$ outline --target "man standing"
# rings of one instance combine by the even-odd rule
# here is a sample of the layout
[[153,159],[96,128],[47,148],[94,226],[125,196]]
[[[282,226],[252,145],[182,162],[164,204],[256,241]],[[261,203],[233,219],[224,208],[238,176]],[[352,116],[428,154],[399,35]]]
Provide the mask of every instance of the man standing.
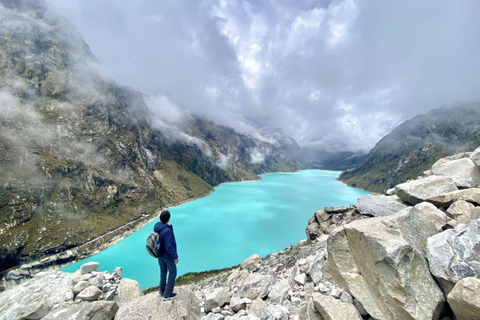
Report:
[[[159,251],[159,255],[158,260],[160,268],[160,277],[159,294],[164,297],[164,301],[174,299],[176,295],[173,291],[174,286],[177,273],[177,269],[176,265],[178,262],[178,257],[175,237],[173,231],[173,227],[168,224],[171,215],[169,211],[167,210],[160,213],[160,222],[156,223],[153,230],[159,234],[159,236],[161,245]],[[168,282],[167,279],[167,271],[168,273]]]

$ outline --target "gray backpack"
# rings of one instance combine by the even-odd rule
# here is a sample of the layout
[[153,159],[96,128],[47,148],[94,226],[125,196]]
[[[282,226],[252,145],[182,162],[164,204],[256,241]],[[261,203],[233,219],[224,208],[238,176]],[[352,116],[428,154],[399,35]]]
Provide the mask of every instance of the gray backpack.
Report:
[[160,234],[154,231],[147,238],[146,245],[146,249],[149,254],[154,258],[158,258],[158,254],[160,247]]

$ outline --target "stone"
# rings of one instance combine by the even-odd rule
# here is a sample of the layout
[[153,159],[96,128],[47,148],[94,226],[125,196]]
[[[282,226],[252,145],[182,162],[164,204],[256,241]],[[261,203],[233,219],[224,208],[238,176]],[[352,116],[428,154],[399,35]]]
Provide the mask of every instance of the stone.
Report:
[[75,295],[76,295],[85,289],[90,286],[89,282],[85,281],[79,281],[73,288],[72,290],[74,294]]
[[326,213],[333,214],[337,214],[345,212],[349,210],[349,208],[345,206],[340,206],[342,207],[325,207],[324,210]]
[[240,266],[241,268],[252,272],[257,270],[257,263],[261,261],[261,257],[257,254],[254,254],[243,261]]
[[102,294],[102,292],[98,287],[94,286],[90,286],[86,288],[79,293],[76,298],[80,299],[84,301],[94,301],[98,299]]
[[267,308],[267,303],[263,300],[260,298],[258,298],[251,303],[247,308],[248,313],[249,313],[258,317],[261,317],[266,310]]
[[432,170],[435,175],[444,176],[452,179],[455,184],[458,188],[477,188],[480,184],[480,168],[476,166],[474,162],[469,158],[461,158],[463,159],[454,160],[440,163],[436,163],[432,166]]
[[81,274],[85,274],[93,272],[91,271],[96,271],[99,266],[99,263],[97,262],[90,262],[83,264],[80,268],[80,270]]
[[322,280],[324,275],[323,270],[326,261],[324,253],[321,251],[316,254],[315,259],[307,273],[310,278],[311,278],[315,285],[319,284]]
[[253,273],[255,274],[247,274],[247,278],[239,284],[239,290],[238,294],[242,297],[247,298],[254,300],[258,297],[265,299],[268,295],[271,289],[272,285],[275,281],[274,277],[270,275],[263,275]]
[[468,277],[459,281],[448,295],[447,300],[455,315],[455,319],[460,320],[480,319],[480,280],[476,278]]
[[480,147],[476,149],[475,149],[470,156],[470,159],[474,162],[477,167],[480,167]]
[[232,308],[233,312],[237,313],[241,310],[245,309],[247,304],[246,303],[244,300],[238,297],[235,296],[230,299],[230,307]]
[[426,260],[421,251],[426,245],[426,239],[437,233],[437,222],[430,220],[437,219],[436,213],[421,207],[407,208],[391,216],[357,220],[344,226],[344,228],[331,235],[328,241],[328,255],[326,270],[332,281],[357,299],[374,319],[432,319],[438,316],[442,308],[444,300],[442,292],[432,277]]
[[299,310],[299,319],[304,320],[324,320],[318,311],[314,307],[312,299],[308,299],[306,304]]
[[365,215],[377,217],[380,216],[388,216],[393,214],[407,207],[408,206],[401,202],[397,196],[371,195],[360,197],[357,201],[357,209],[360,214]]
[[447,210],[451,217],[461,223],[468,223],[475,219],[475,206],[472,204],[463,200],[459,200],[451,204],[450,206]]
[[205,298],[205,303],[204,307],[206,313],[210,312],[213,308],[218,307],[222,307],[230,301],[230,294],[226,289],[221,287],[221,288],[212,289],[214,290],[206,295]]
[[307,280],[307,275],[304,273],[302,273],[298,275],[294,278],[295,283],[297,283],[299,285],[304,286],[306,284]]
[[476,188],[472,188],[468,189],[460,190],[442,194],[435,195],[427,198],[426,201],[431,203],[438,207],[443,207],[448,208],[452,204],[457,201],[462,200],[469,202],[475,205],[480,205],[480,189]]
[[136,281],[126,278],[122,278],[119,283],[117,289],[118,295],[113,296],[113,301],[116,301],[118,304],[120,306],[133,300],[144,295],[139,283]]
[[123,272],[123,268],[121,267],[116,267],[114,270],[113,275],[114,273],[114,277],[116,276],[120,278],[122,277]]
[[315,216],[316,220],[318,223],[329,220],[331,216],[331,215],[324,210],[320,210],[316,212],[314,216]]
[[352,296],[347,292],[345,291],[344,290],[340,296],[340,300],[345,303],[353,304],[353,300]]
[[99,288],[100,288],[104,285],[103,284],[104,277],[100,275],[96,275],[98,276],[93,277],[88,280],[88,282],[90,285],[97,286]]
[[314,293],[312,296],[313,303],[315,307],[320,313],[324,320],[342,320],[346,319],[353,320],[362,320],[362,318],[353,304],[343,302],[337,299],[317,293]]
[[431,272],[438,281],[444,291],[448,293],[453,287],[455,283],[466,277],[480,277],[480,220],[474,220],[468,226],[464,225],[460,225],[457,229],[450,229],[428,238],[427,251],[427,257]]
[[[50,308],[47,306],[45,302],[40,302],[42,303],[34,303],[24,306],[17,316],[18,318],[16,319],[34,320],[41,319],[45,317],[48,313]],[[2,316],[0,316],[0,319],[2,319]]]
[[262,320],[288,320],[289,318],[289,310],[281,305],[275,304],[269,304],[267,308],[263,315],[259,318]]
[[202,316],[200,320],[224,320],[224,316],[220,314],[210,313],[208,315],[204,316]]
[[317,239],[320,235],[320,234],[319,230],[320,226],[317,222],[312,222],[314,223],[308,224],[308,225],[305,232],[306,232],[307,239],[312,240],[312,241]]
[[178,287],[174,289],[177,293],[177,297],[173,300],[169,301],[163,301],[163,298],[156,292],[151,293],[133,300],[120,307],[115,317],[115,320],[130,320],[153,319],[171,320],[186,319],[200,319],[202,316],[199,306],[200,301],[197,298],[194,293],[187,288],[182,287]]
[[363,306],[358,300],[354,299],[353,304],[354,305],[361,316],[367,316],[369,314],[365,309]]
[[412,205],[415,205],[425,200],[430,197],[440,194],[452,192],[457,190],[455,183],[450,179],[445,177],[433,175],[422,179],[415,180],[400,184],[395,187],[395,193],[400,199],[402,201]]
[[290,290],[290,286],[288,281],[283,279],[279,279],[271,288],[271,290],[268,296],[269,302],[273,304],[282,304],[283,302],[287,297],[288,291]]
[[99,320],[112,320],[117,312],[119,308],[118,303],[111,301],[97,301],[87,304],[85,308],[83,308],[78,317],[78,319]]

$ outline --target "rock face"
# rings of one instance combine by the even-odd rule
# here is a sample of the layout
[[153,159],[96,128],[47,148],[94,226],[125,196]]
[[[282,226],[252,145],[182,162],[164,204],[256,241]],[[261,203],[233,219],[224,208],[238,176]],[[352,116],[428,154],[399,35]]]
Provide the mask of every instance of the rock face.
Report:
[[176,288],[177,296],[173,301],[163,301],[163,299],[157,292],[151,293],[139,298],[135,299],[119,308],[114,320],[132,320],[155,319],[175,320],[180,319],[200,319],[201,315],[199,305],[200,302],[194,294],[187,288],[180,288]]
[[480,189],[476,188],[472,188],[470,189],[466,189],[432,196],[428,197],[427,201],[432,203],[437,206],[447,208],[455,202],[461,200],[469,202],[477,206],[480,205]]
[[456,186],[460,188],[477,188],[480,184],[480,168],[476,166],[472,160],[468,158],[464,158],[456,160],[448,161],[444,161],[440,160],[432,166],[432,171],[435,175],[444,176],[449,178],[453,180]]
[[426,200],[428,198],[435,195],[452,192],[457,190],[457,189],[453,181],[449,178],[438,176],[430,176],[425,178],[412,181],[400,184],[395,187],[395,192],[400,199],[404,202],[414,205]]
[[435,276],[445,292],[449,292],[457,282],[466,277],[475,277],[480,278],[480,220],[476,220],[467,225],[459,225],[455,230],[451,229],[434,235],[428,239],[428,249],[427,258],[429,262],[431,273]]
[[451,292],[447,295],[448,302],[453,311],[455,315],[455,319],[459,320],[480,319],[480,280],[476,278],[467,277],[459,281],[455,286]]

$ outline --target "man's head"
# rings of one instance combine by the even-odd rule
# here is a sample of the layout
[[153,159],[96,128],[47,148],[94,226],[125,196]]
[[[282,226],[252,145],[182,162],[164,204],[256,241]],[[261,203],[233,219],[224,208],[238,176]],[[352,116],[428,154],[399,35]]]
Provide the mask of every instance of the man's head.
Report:
[[161,212],[160,217],[160,221],[165,224],[169,222],[170,218],[170,216],[171,216],[169,211],[167,210],[165,210]]

